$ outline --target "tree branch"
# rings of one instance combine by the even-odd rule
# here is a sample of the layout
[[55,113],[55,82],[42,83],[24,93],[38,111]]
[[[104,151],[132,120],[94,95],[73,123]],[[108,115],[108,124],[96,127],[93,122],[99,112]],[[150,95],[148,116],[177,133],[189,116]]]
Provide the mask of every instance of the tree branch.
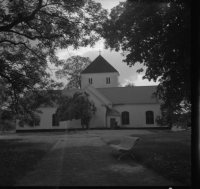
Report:
[[13,30],[10,30],[6,32],[11,32],[25,37],[31,40],[42,39],[49,39],[49,40],[53,38],[60,37],[62,37],[62,35],[58,35],[57,33],[57,35],[53,35],[49,37],[45,36],[36,36],[32,37],[25,34],[21,33],[18,32]]
[[46,59],[44,59],[44,58],[40,56],[26,45],[25,43],[21,42],[16,42],[18,43],[11,41],[7,40],[4,40],[0,41],[0,43],[2,43],[6,42],[11,43],[15,45],[21,45],[19,44],[23,45],[30,51],[34,54],[41,59],[45,60],[46,61]]
[[17,25],[22,22],[28,22],[34,19],[34,18],[36,14],[42,7],[42,0],[39,0],[39,3],[37,7],[31,14],[31,15],[21,19],[20,18],[16,20],[15,19],[12,23],[5,26],[1,26],[0,28],[0,32],[4,31],[8,31],[16,25]]

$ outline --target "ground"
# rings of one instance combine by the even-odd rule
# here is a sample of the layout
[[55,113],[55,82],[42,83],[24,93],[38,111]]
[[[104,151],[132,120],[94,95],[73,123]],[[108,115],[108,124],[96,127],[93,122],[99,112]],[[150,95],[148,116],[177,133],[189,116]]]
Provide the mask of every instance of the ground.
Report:
[[178,186],[182,184],[168,180],[160,175],[138,163],[137,159],[135,160],[128,156],[123,157],[118,161],[119,154],[115,153],[111,154],[112,151],[108,145],[99,138],[101,138],[108,143],[116,140],[120,140],[123,135],[135,136],[142,135],[152,135],[156,134],[150,131],[140,130],[91,130],[87,131],[83,131],[66,133],[36,133],[1,135],[0,139],[18,139],[23,138],[23,140],[18,142],[27,142],[27,141],[36,143],[43,142],[54,144],[52,148],[48,154],[35,166],[34,170],[30,172],[16,183],[16,186]]

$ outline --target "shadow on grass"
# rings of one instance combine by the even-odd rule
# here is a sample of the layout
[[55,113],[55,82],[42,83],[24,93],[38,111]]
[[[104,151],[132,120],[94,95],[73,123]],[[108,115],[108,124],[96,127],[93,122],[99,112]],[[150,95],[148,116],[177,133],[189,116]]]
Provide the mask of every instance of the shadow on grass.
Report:
[[191,137],[190,132],[169,132],[167,131],[162,133],[158,133],[154,135],[136,135],[141,138],[140,144],[136,145],[133,151],[137,160],[146,167],[151,169],[155,171],[164,177],[173,181],[177,181],[185,185],[191,185]]
[[136,167],[137,163],[133,161],[132,157],[124,156],[121,161],[118,161],[119,154],[115,153],[111,154],[111,149],[106,146],[83,146],[81,147],[67,147],[65,153],[65,160],[63,164],[62,176],[60,184],[62,186],[130,186],[134,183],[134,179],[126,174],[121,174],[120,171],[113,171],[111,168],[117,165],[126,166],[127,164],[132,167]]
[[54,144],[44,143],[34,143],[18,142],[18,140],[1,140],[0,143],[0,186],[14,186],[17,182],[18,180],[23,178],[27,173],[33,170],[35,165],[49,152],[53,145]]
[[[94,185],[103,183],[103,185],[125,185],[124,181],[127,185],[131,185],[131,180],[128,180],[125,175],[119,175],[119,173],[107,170],[102,170],[106,167],[109,167],[114,164],[128,164],[132,167],[134,167],[136,163],[140,163],[144,166],[154,171],[159,175],[173,182],[177,182],[187,186],[191,186],[191,158],[190,133],[162,133],[164,134],[146,135],[136,135],[142,139],[135,146],[132,151],[136,159],[136,162],[129,156],[123,156],[119,162],[117,159],[120,155],[116,153],[111,154],[111,150],[108,146],[100,147],[93,147],[89,146],[81,147],[70,147],[66,148],[66,156],[68,159],[63,166],[65,168],[64,172],[63,185],[79,185],[79,183],[84,183],[84,185],[90,184]],[[113,140],[108,142],[108,144],[117,144],[121,141],[117,140]]]

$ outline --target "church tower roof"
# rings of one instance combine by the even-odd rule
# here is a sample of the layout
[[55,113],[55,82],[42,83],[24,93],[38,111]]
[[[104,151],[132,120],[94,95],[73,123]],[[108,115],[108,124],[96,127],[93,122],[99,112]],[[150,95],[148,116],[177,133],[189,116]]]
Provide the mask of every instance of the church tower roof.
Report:
[[101,73],[116,72],[119,74],[119,72],[110,64],[100,55],[92,62],[91,63],[91,64],[86,67],[81,73]]

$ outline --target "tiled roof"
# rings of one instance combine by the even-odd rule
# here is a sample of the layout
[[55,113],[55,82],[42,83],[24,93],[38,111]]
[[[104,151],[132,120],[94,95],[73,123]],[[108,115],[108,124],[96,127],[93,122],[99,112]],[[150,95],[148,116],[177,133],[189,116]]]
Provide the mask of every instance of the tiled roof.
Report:
[[154,98],[152,98],[152,93],[156,92],[156,87],[158,86],[137,86],[133,87],[121,87],[103,88],[97,88],[98,91],[102,94],[109,100],[114,104],[131,104],[148,103],[156,103],[156,99]]
[[100,55],[93,61],[93,62],[84,69],[81,73],[102,73],[113,72],[117,72],[119,74],[117,70],[110,64]]

